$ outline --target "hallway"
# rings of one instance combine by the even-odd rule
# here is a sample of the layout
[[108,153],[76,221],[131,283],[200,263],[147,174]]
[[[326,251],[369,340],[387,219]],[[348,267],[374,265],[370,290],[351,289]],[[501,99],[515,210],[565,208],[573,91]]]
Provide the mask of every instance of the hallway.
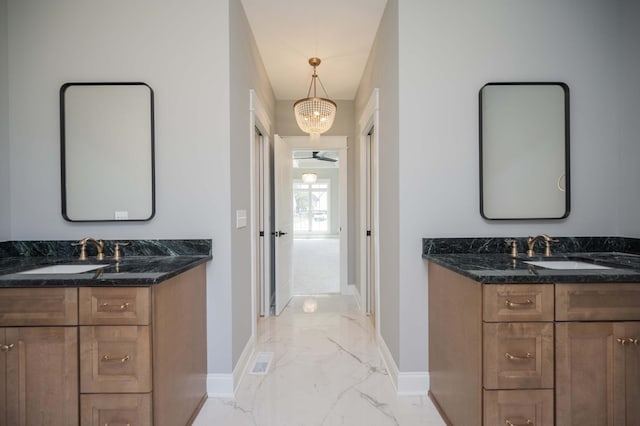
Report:
[[338,426],[412,426],[425,425],[442,426],[442,422],[427,396],[397,397],[378,352],[370,320],[359,312],[352,296],[327,295],[313,297],[295,296],[280,317],[271,317],[260,320],[256,352],[274,352],[273,360],[267,375],[247,374],[240,385],[235,401],[209,398],[193,426]]
[[314,295],[340,292],[340,261],[339,238],[324,237],[326,238],[294,238],[293,243],[292,258],[293,272],[292,295]]

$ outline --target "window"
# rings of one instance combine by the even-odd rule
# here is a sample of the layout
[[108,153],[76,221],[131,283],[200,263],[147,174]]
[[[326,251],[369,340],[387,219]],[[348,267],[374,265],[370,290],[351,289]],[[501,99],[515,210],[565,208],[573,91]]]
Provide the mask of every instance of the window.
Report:
[[294,180],[293,186],[294,228],[295,233],[329,233],[329,185],[330,181],[327,179],[319,179],[316,183],[310,184],[303,183],[301,180]]

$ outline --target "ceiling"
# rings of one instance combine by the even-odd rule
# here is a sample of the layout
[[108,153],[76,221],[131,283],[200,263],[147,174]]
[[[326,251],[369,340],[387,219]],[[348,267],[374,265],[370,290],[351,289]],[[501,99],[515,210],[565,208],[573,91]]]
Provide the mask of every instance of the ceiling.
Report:
[[[353,101],[386,4],[386,0],[241,0],[277,100],[293,100],[306,97],[313,69],[308,63],[309,57],[318,56],[322,61],[317,72],[331,99]],[[319,94],[325,95],[318,86]]]

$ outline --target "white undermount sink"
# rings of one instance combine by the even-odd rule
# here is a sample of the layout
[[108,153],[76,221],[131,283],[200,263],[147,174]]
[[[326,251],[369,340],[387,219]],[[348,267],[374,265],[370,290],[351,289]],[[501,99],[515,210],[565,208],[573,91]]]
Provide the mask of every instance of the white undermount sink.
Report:
[[70,274],[81,273],[90,271],[98,269],[109,265],[99,265],[93,264],[89,265],[67,264],[61,264],[59,265],[52,265],[29,270],[19,272],[19,274]]
[[608,269],[612,269],[609,267],[586,262],[574,261],[566,261],[551,260],[547,261],[525,261],[525,263],[545,268],[559,270],[567,270]]

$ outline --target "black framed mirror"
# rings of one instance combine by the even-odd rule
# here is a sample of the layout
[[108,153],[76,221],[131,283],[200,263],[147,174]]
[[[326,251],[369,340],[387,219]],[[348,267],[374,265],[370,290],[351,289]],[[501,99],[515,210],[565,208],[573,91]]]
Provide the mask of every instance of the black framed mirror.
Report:
[[65,83],[60,90],[62,214],[67,221],[149,221],[155,214],[154,114],[154,96],[151,87],[141,82],[111,83],[107,82]]
[[565,219],[570,213],[569,104],[569,87],[563,82],[507,82],[503,83],[489,83],[482,87],[479,93],[480,130],[479,134],[480,170],[480,211],[483,218],[495,220],[522,219]]

